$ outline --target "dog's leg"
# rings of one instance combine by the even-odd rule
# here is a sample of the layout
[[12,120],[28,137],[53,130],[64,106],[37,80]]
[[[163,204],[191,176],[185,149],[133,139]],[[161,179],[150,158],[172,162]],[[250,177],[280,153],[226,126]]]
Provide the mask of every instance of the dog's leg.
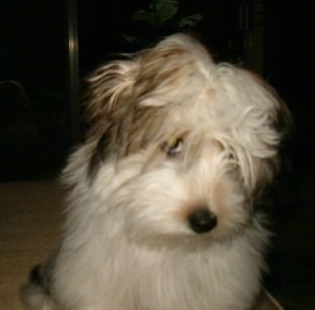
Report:
[[21,288],[20,292],[23,304],[25,310],[61,310],[54,302],[50,295],[50,291],[49,286],[50,278],[46,272],[45,267],[44,269],[41,265],[37,265],[31,270],[28,283]]

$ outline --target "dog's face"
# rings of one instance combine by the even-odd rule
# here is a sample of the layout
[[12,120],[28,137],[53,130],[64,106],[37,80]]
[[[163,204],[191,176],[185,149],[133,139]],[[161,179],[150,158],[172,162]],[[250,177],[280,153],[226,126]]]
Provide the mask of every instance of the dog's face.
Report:
[[208,53],[199,43],[184,35],[174,35],[159,43],[156,47],[139,53],[127,60],[113,62],[98,69],[89,79],[90,83],[88,105],[92,126],[86,143],[72,158],[66,172],[68,182],[81,188],[93,200],[99,201],[99,207],[116,214],[129,237],[136,241],[170,238],[204,238],[221,241],[234,235],[251,221],[256,199],[267,185],[271,183],[278,169],[279,161],[279,148],[283,133],[283,124],[288,114],[284,106],[277,98],[271,89],[251,73],[227,64],[215,64]]

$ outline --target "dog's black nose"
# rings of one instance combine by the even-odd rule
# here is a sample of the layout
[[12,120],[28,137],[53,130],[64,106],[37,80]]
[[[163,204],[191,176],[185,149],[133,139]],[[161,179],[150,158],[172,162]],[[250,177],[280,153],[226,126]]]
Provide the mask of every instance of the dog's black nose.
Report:
[[199,209],[197,210],[196,210],[190,214],[189,213],[188,219],[190,227],[193,231],[199,234],[206,233],[210,231],[216,226],[217,222],[217,217],[210,211],[206,209]]

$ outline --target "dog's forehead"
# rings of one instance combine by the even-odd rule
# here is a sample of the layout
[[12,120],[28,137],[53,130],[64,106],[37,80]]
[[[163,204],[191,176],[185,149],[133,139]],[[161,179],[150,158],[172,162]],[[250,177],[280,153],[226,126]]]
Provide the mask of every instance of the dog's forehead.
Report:
[[201,114],[209,112],[219,118],[224,115],[236,113],[246,109],[255,108],[269,112],[277,108],[277,103],[271,91],[261,79],[245,70],[233,65],[225,63],[216,64],[207,49],[197,41],[185,35],[174,35],[161,42],[154,48],[145,53],[141,61],[141,67],[138,79],[136,83],[138,87],[145,87],[148,91],[144,91],[140,101],[141,106],[161,106],[165,105],[178,104],[185,108],[187,112],[191,108],[195,115]]
[[264,126],[268,128],[276,117],[276,112],[278,105],[276,98],[256,79],[246,71],[235,66],[226,64],[215,64],[208,52],[200,43],[186,36],[178,35],[166,39],[153,48],[140,53],[130,60],[119,62],[106,66],[91,79],[92,94],[89,106],[96,121],[95,129],[92,133],[96,136],[103,133],[110,127],[112,139],[121,136],[126,137],[120,141],[140,141],[139,145],[144,141],[158,140],[166,135],[171,134],[174,128],[182,130],[205,132],[227,133],[232,131],[253,132],[253,136],[260,134],[257,128]]
[[214,84],[205,79],[193,81],[193,78],[186,82],[192,84],[195,82],[194,87],[184,87],[181,89],[175,88],[174,92],[170,91],[155,93],[139,101],[139,107],[155,109],[155,113],[151,113],[149,117],[154,121],[156,118],[160,117],[160,126],[171,128],[182,128],[191,131],[208,131],[221,129],[225,130],[230,127],[236,122],[238,123],[241,116],[244,112],[241,108],[231,104],[226,96],[219,93],[220,91],[214,87]]
[[276,97],[256,81],[245,71],[232,66],[219,66],[208,68],[209,73],[208,77],[196,69],[190,76],[182,77],[181,85],[176,82],[161,85],[139,100],[139,105],[143,107],[153,107],[157,108],[157,112],[162,109],[169,111],[163,115],[167,116],[166,122],[177,124],[181,124],[193,128],[197,128],[207,130],[220,130],[225,131],[248,126],[249,128],[267,120],[267,123],[272,123],[276,118],[277,112],[279,108],[279,104]]

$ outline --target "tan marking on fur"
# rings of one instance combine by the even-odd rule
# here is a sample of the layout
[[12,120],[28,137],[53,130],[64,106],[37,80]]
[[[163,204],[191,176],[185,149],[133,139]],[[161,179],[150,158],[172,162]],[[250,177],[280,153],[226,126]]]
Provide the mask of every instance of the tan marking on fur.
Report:
[[[93,124],[88,136],[97,136],[101,134],[110,126],[117,121],[131,124],[138,116],[142,114],[136,107],[145,98],[149,97],[152,92],[158,88],[165,88],[164,92],[171,88],[176,89],[183,81],[189,77],[189,70],[186,69],[193,64],[193,58],[187,60],[184,56],[184,63],[178,61],[184,53],[188,55],[189,51],[183,48],[169,46],[169,47],[150,49],[135,55],[132,60],[122,61],[117,61],[104,66],[94,72],[87,80],[89,86],[87,92],[85,99],[87,103],[88,118]],[[151,114],[153,113],[145,111],[144,114]],[[133,115],[135,110],[138,115]],[[130,116],[127,112],[132,113]]]

